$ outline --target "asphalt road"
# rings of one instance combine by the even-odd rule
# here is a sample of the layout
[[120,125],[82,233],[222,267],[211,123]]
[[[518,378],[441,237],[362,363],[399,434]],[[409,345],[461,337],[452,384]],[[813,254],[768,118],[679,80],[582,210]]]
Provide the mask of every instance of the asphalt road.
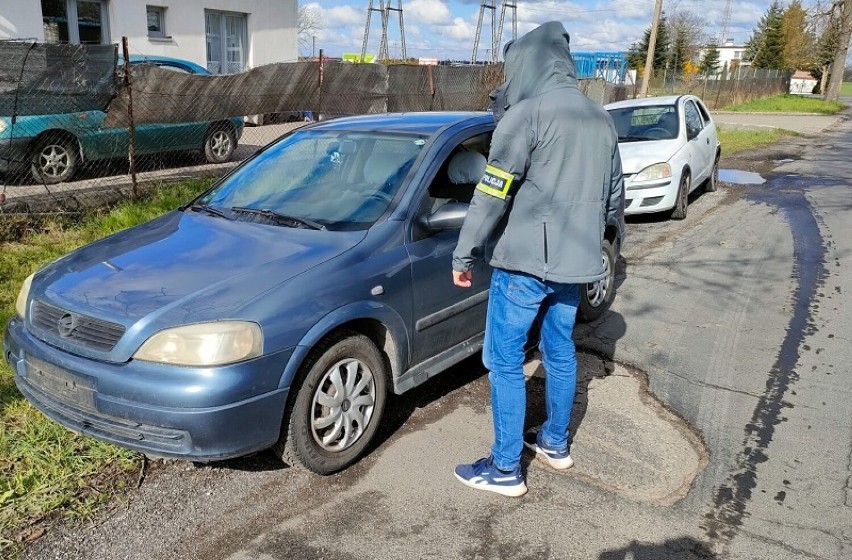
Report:
[[[581,380],[573,420],[575,469],[558,473],[536,462],[528,463],[528,495],[516,500],[470,490],[454,480],[451,467],[486,453],[491,436],[487,378],[475,357],[393,402],[376,449],[365,460],[341,474],[325,478],[282,467],[267,454],[201,467],[179,462],[152,464],[140,488],[89,523],[60,526],[31,546],[26,559],[291,559],[443,558],[746,559],[848,559],[852,555],[852,379],[847,374],[852,318],[845,312],[852,292],[852,168],[852,122],[844,122],[817,138],[793,138],[744,158],[724,160],[724,166],[761,172],[768,182],[757,186],[723,185],[718,192],[694,196],[686,220],[672,223],[659,218],[631,218],[616,304],[600,322],[577,328],[577,341],[586,351],[581,357]],[[541,420],[542,373],[529,363],[529,423]]]

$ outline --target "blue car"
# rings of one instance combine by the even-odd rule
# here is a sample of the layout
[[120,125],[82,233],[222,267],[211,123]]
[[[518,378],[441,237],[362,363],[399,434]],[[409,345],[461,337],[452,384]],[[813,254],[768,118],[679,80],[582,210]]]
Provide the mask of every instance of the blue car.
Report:
[[[78,112],[37,115],[20,115],[13,121],[11,116],[0,115],[0,172],[16,177],[30,176],[37,183],[54,184],[70,180],[80,166],[88,162],[128,157],[129,133],[126,127],[103,127],[106,112],[95,110]],[[195,151],[203,154],[209,163],[221,163],[229,161],[243,131],[245,121],[241,116],[226,120],[162,124],[140,124],[135,129],[136,152],[140,155],[170,152]],[[189,61],[167,57],[140,56],[130,56],[130,64],[149,64],[180,73],[211,75],[204,67]]]
[[[489,113],[374,114],[306,125],[266,147],[196,199],[161,217],[83,247],[42,268],[25,281],[4,337],[4,351],[20,391],[46,415],[76,431],[148,454],[203,462],[234,457],[271,447],[284,462],[326,474],[346,468],[365,452],[379,425],[389,392],[403,393],[478,351],[482,345],[490,271],[484,263],[476,265],[472,290],[456,288],[451,281],[451,257],[476,184],[482,175],[495,121]],[[613,260],[620,247],[624,224],[611,224],[602,232]]]

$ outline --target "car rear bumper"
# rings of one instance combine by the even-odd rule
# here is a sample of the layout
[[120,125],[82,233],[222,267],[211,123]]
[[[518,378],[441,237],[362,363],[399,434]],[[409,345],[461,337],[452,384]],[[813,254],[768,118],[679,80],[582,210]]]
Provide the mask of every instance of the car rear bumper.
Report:
[[[288,390],[280,388],[234,402],[212,406],[160,406],[143,402],[132,389],[106,394],[98,390],[99,374],[119,366],[66,354],[29,335],[19,318],[13,318],[8,324],[3,342],[4,357],[13,369],[17,387],[32,404],[47,416],[74,431],[155,457],[166,457],[205,462],[240,456],[269,447],[277,441]],[[183,389],[188,396],[204,389],[197,386],[197,378],[191,377]],[[252,372],[246,367],[245,375],[250,376]],[[211,369],[211,379],[217,375]]]

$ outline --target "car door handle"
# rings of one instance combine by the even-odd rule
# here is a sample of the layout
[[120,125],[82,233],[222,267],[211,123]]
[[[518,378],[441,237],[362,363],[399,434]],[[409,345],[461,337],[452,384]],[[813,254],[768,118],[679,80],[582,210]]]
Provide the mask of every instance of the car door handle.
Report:
[[709,146],[709,138],[706,138],[706,142]]

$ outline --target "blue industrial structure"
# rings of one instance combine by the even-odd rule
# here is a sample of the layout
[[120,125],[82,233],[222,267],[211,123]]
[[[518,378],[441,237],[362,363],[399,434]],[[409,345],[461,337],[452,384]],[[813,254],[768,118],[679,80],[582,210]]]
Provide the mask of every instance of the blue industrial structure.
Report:
[[605,78],[607,81],[615,83],[623,83],[625,79],[628,67],[627,54],[623,52],[571,52],[576,66],[577,74],[579,78]]

